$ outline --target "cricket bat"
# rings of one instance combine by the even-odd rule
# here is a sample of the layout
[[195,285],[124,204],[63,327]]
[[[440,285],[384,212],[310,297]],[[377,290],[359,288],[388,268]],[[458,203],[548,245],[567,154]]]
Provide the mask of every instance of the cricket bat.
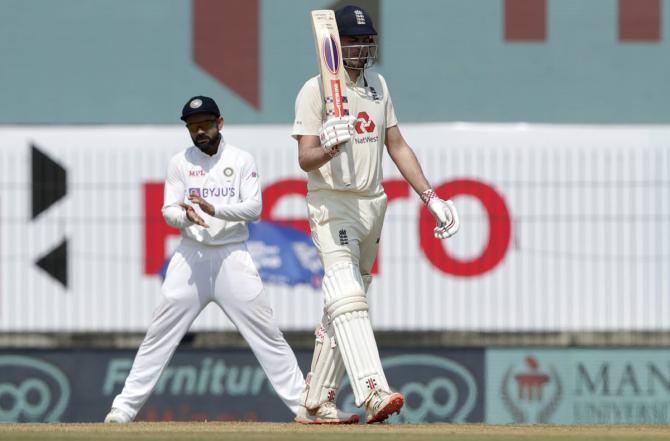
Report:
[[[349,115],[348,102],[346,91],[346,72],[343,65],[339,34],[335,17],[334,10],[312,10],[311,14],[312,26],[322,84],[324,93],[324,103],[327,117],[340,117]],[[340,145],[340,154],[331,161],[338,161],[342,171],[342,179],[345,186],[351,186],[351,173],[349,161],[349,153],[345,145]]]

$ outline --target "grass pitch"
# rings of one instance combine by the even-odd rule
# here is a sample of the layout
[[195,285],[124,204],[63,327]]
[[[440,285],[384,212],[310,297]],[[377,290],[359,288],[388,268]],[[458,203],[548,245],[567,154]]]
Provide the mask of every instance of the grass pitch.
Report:
[[197,441],[224,440],[258,441],[262,440],[281,441],[331,441],[340,440],[353,441],[357,440],[370,441],[477,441],[481,440],[494,441],[552,441],[601,440],[614,441],[647,440],[670,440],[670,426],[554,426],[532,425],[507,425],[501,426],[474,424],[424,424],[329,426],[306,426],[282,423],[210,422],[190,423],[135,423],[124,425],[84,424],[0,424],[0,441],[107,440],[143,440],[147,441],[188,440]]

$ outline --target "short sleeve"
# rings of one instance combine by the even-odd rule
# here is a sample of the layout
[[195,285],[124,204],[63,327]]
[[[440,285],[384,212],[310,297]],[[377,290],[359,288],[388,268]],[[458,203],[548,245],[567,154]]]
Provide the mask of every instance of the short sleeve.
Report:
[[317,76],[307,81],[298,94],[295,104],[295,116],[292,133],[293,138],[304,135],[311,135],[318,136],[323,120],[323,114],[322,95],[319,84],[319,77]]
[[384,88],[386,89],[385,92],[386,99],[385,106],[385,113],[386,127],[389,128],[398,125],[398,121],[396,115],[389,89],[385,79],[383,79]]

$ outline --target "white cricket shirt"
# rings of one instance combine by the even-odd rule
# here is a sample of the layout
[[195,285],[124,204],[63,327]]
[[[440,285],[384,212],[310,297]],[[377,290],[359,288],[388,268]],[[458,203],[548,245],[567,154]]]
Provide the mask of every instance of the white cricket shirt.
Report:
[[[329,161],[318,169],[308,172],[308,190],[337,190],[354,192],[366,196],[376,196],[383,193],[382,183],[382,159],[386,129],[398,124],[390,95],[384,78],[376,72],[365,71],[364,75],[360,75],[355,85],[348,79],[346,87],[350,114],[356,117],[355,136],[346,144],[353,157],[353,167],[351,171],[352,186],[345,186],[343,182],[341,168],[336,161]],[[319,135],[319,130],[326,118],[322,86],[319,75],[308,80],[303,86],[296,99],[295,108],[295,118],[292,134],[295,137],[302,135]]]
[[[163,216],[168,224],[182,230],[182,236],[206,245],[221,245],[246,241],[248,237],[247,221],[254,221],[259,219],[262,207],[261,192],[256,164],[251,154],[237,147],[226,143],[222,137],[217,153],[211,157],[194,146],[190,147],[171,158],[168,167],[164,191]],[[204,228],[193,223],[188,220],[184,209],[178,205],[183,202],[192,205],[210,227]],[[207,215],[196,205],[187,200],[190,193],[196,193],[215,207],[215,217]]]

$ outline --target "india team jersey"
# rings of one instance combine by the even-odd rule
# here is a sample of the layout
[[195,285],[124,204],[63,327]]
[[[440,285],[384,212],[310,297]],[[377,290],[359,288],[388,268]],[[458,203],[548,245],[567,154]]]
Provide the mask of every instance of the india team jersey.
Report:
[[[176,155],[170,160],[165,184],[163,213],[168,224],[182,229],[182,236],[207,245],[221,245],[246,241],[248,237],[247,221],[258,220],[262,206],[260,185],[255,161],[248,152],[226,143],[222,139],[216,154],[212,156],[207,155],[194,146],[187,149]],[[210,227],[204,228],[192,223],[186,219],[184,210],[178,206],[181,202],[192,205]],[[215,207],[215,217],[210,216],[201,211],[199,207],[188,200],[188,195],[196,193]]]
[[[351,191],[367,196],[376,196],[383,193],[382,183],[382,159],[386,129],[397,125],[397,120],[390,95],[384,78],[379,73],[366,71],[364,75],[360,75],[355,85],[347,80],[348,107],[351,115],[357,118],[354,136],[346,145],[353,159],[351,170],[352,186],[344,186],[341,168],[334,165],[333,161],[328,162],[318,169],[308,173],[308,187],[309,191],[320,190],[334,190]],[[295,137],[302,135],[313,135],[318,136],[320,127],[326,119],[320,76],[316,76],[306,82],[297,96],[295,106],[295,119],[292,134]]]

